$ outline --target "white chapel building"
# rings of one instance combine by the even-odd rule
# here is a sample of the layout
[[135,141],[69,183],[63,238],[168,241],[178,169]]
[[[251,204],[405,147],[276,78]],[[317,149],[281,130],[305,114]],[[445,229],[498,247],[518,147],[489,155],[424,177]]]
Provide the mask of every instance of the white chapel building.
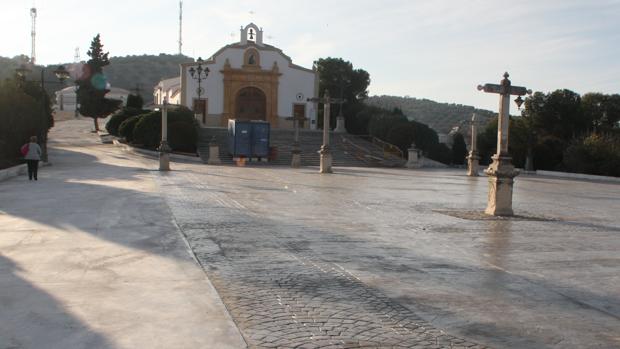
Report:
[[310,69],[294,64],[291,59],[279,49],[263,42],[263,29],[251,23],[240,30],[240,41],[223,47],[210,58],[202,62],[202,69],[209,68],[208,76],[199,83],[196,77],[199,62],[181,64],[179,77],[161,81],[155,88],[154,93],[155,103],[161,104],[166,97],[169,103],[180,104],[194,110],[197,118],[203,127],[226,127],[229,119],[246,120],[263,120],[269,122],[272,128],[290,128],[294,123],[286,118],[297,117],[305,117],[306,121],[299,124],[305,128],[316,128],[317,108],[315,104],[306,100],[318,95],[318,74],[314,67]]

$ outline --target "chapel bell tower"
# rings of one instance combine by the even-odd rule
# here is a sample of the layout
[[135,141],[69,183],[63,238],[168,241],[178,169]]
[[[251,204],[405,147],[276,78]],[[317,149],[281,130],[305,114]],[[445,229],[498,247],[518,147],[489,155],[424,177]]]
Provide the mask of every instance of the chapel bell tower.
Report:
[[259,46],[263,46],[263,30],[257,26],[253,23],[249,23],[246,27],[241,27],[240,32],[240,42],[243,46],[249,42],[252,42]]

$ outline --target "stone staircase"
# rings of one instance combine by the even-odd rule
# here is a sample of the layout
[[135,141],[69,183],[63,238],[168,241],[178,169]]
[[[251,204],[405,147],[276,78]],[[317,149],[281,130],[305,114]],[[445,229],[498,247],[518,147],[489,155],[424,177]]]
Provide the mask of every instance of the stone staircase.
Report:
[[[361,137],[345,134],[330,132],[330,147],[333,159],[333,167],[385,167],[402,166],[405,162],[401,159],[395,160],[385,156],[381,148]],[[234,162],[228,150],[228,134],[226,128],[199,128],[198,151],[202,159],[206,163],[208,159],[208,144],[214,136],[219,146],[220,158],[223,164],[233,164]],[[302,166],[319,166],[320,158],[318,152],[322,144],[323,137],[321,130],[299,130],[299,142],[301,150],[301,158]],[[292,158],[292,145],[294,138],[294,131],[289,129],[270,129],[270,146],[277,147],[277,156],[275,160],[267,162],[272,165],[290,166]],[[258,161],[253,163],[260,164]]]

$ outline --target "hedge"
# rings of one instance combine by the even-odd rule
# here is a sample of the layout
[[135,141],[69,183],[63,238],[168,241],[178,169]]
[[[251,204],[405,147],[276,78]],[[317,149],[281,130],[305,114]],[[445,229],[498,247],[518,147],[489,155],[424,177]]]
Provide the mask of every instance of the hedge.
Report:
[[105,126],[108,133],[115,136],[119,136],[119,128],[122,122],[129,118],[129,117],[144,114],[149,112],[148,110],[144,110],[135,108],[126,107],[113,114]]
[[120,124],[119,129],[119,135],[124,138],[127,142],[133,142],[134,138],[133,133],[134,135],[134,130],[136,125],[140,119],[141,115],[136,115],[128,118]]

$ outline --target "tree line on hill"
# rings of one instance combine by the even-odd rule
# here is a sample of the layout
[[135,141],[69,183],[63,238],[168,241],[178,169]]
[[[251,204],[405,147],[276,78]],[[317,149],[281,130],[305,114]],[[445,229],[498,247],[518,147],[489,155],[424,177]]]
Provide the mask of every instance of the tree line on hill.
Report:
[[[125,89],[141,95],[146,103],[151,103],[153,99],[153,87],[163,79],[180,76],[180,63],[194,62],[194,59],[183,55],[162,53],[158,55],[132,55],[121,57],[109,57],[110,64],[105,69],[106,80],[111,86]],[[12,58],[0,57],[0,80],[14,77],[16,69],[22,64],[29,61],[29,57],[21,55]],[[31,68],[33,77],[39,77],[41,69],[45,69],[45,81],[51,81],[55,79],[52,71],[60,65],[58,64],[45,66],[33,65]],[[45,86],[47,92],[52,96],[57,91],[67,86],[71,86],[76,82],[72,79],[68,79],[64,86],[53,84],[49,84]],[[69,69],[74,63],[60,64]]]
[[463,105],[459,104],[441,103],[426,99],[420,99],[412,97],[404,97],[383,95],[381,96],[372,96],[366,99],[364,103],[390,110],[396,108],[400,109],[410,119],[427,125],[439,133],[449,134],[455,126],[461,126],[470,122],[471,116],[475,113],[481,125],[485,125],[495,117],[495,113],[488,110],[478,109],[472,106]]

